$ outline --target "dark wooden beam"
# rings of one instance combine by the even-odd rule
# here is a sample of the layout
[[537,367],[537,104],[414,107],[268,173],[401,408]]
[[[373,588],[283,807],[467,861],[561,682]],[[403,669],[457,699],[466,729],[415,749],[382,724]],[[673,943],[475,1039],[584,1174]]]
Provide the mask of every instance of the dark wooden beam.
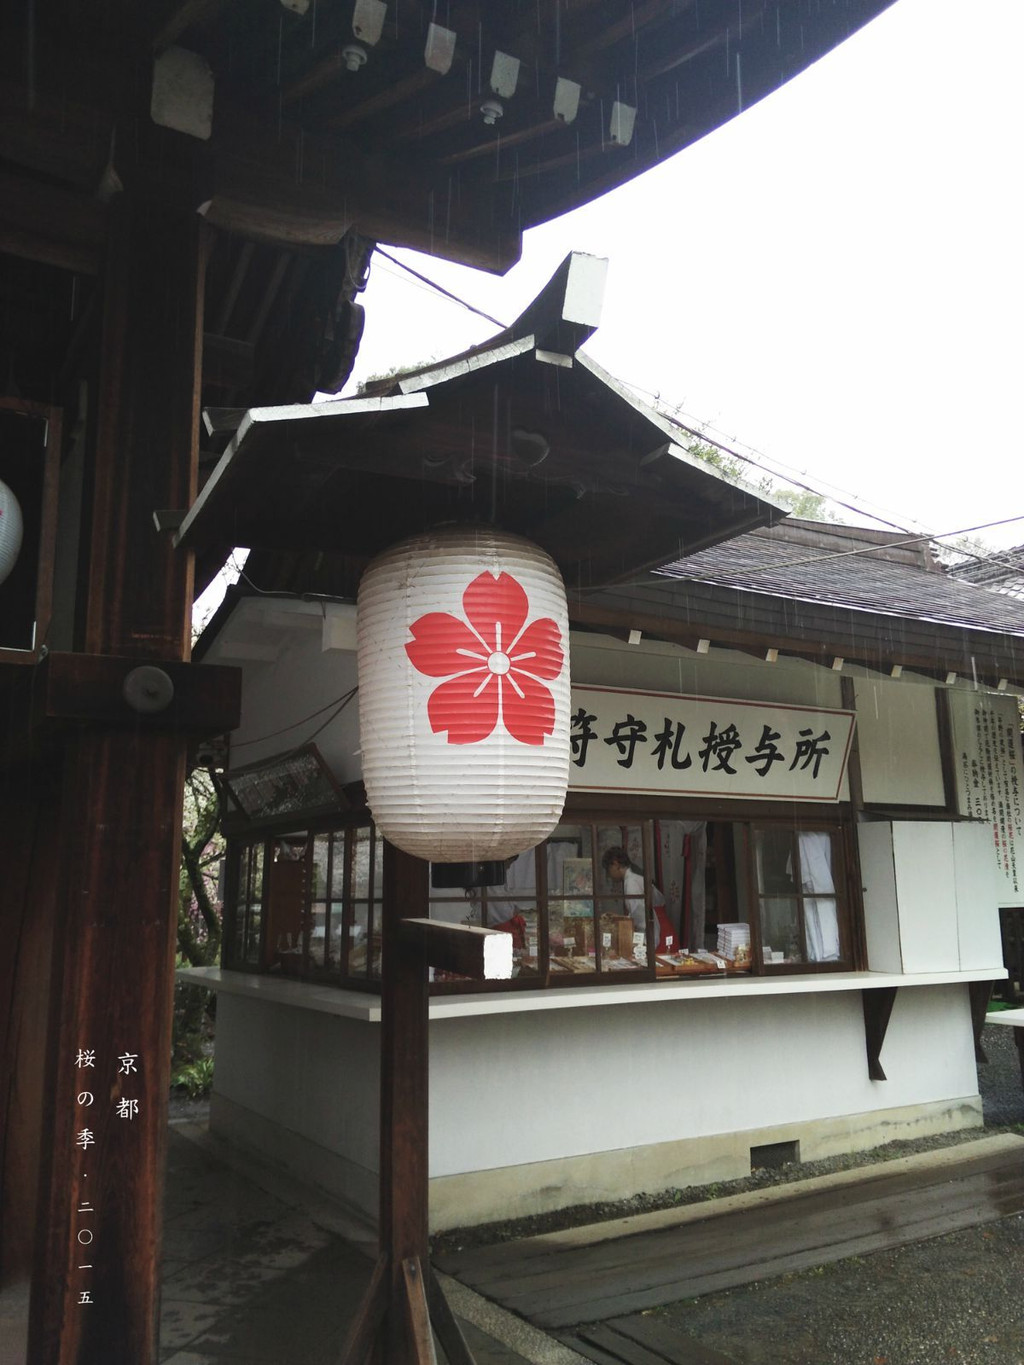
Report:
[[873,987],[862,991],[862,1001],[865,1029],[865,1037],[869,1078],[874,1081],[883,1081],[887,1079],[880,1062],[880,1054],[885,1038],[897,991],[896,987]]
[[952,723],[948,692],[943,688],[936,688],[934,692],[937,728],[945,808],[949,813],[958,813],[958,788],[956,764],[956,755],[953,738]]
[[207,221],[255,240],[286,246],[333,246],[351,229],[369,238],[412,247],[483,269],[503,273],[520,257],[521,227],[495,215],[488,188],[466,184],[451,196],[448,170],[434,167],[421,156],[369,151],[358,142],[334,134],[310,133],[292,124],[265,126],[238,109],[218,108],[218,125],[209,148],[211,167]]
[[428,965],[480,980],[510,979],[512,972],[512,940],[510,934],[477,926],[445,923],[428,919],[405,918],[401,924],[402,940],[408,948],[422,956]]
[[427,916],[429,864],[384,842],[382,926],[379,1257],[371,1284],[360,1305],[341,1354],[342,1365],[364,1365],[377,1360],[415,1365],[436,1365],[431,1324],[433,1317],[451,1365],[472,1365],[473,1358],[430,1270],[428,1232],[428,1074],[429,994],[426,969],[432,963],[467,972],[485,969],[489,956],[485,946],[507,938],[507,973],[511,973],[511,938],[499,932],[431,922]]
[[402,1261],[403,1297],[408,1355],[403,1357],[411,1365],[436,1365],[436,1361],[423,1268],[426,1262],[417,1257],[409,1257]]
[[[855,723],[853,730],[847,762],[847,772],[851,806],[858,815],[864,808],[862,773],[859,749],[859,730]],[[844,675],[840,680],[842,706],[848,710],[856,712],[856,692],[854,678]]]
[[430,1263],[425,1267],[430,1315],[439,1340],[447,1358],[448,1365],[475,1365],[474,1358]]
[[442,78],[439,74],[425,66],[393,83],[366,99],[336,114],[327,115],[322,126],[340,132],[364,122],[368,119],[396,105]]
[[37,722],[70,723],[91,722],[151,730],[157,729],[204,734],[219,734],[238,726],[241,700],[241,670],[228,667],[194,665],[186,662],[162,660],[141,665],[156,670],[168,680],[173,691],[167,705],[151,711],[140,711],[129,701],[131,676],[141,666],[137,658],[56,652],[49,654],[40,666],[33,694]]
[[[566,126],[553,116],[501,137],[501,149],[502,153],[563,129]],[[474,145],[439,157],[438,164],[444,166],[464,164],[484,156],[496,158],[496,147],[491,141]]]
[[[923,628],[919,622],[852,609],[829,603],[798,602],[666,577],[664,586],[645,583],[643,598],[628,598],[613,587],[600,593],[570,595],[570,622],[592,628],[627,626],[642,629],[645,633],[692,649],[701,637],[728,648],[774,647],[784,654],[828,666],[838,653],[851,662],[888,674],[894,662],[927,676],[942,678],[950,668],[962,668],[973,656],[979,681],[992,686],[1002,677],[1024,683],[1024,671],[1016,638],[993,631],[972,630],[928,621]],[[747,629],[736,628],[737,613],[751,623]],[[928,631],[930,649],[922,635]]]
[[387,1254],[377,1257],[370,1283],[350,1324],[342,1348],[340,1358],[342,1365],[359,1365],[370,1357],[375,1341],[388,1309],[390,1258]]
[[206,332],[204,339],[203,384],[216,388],[231,390],[251,390],[255,371],[255,348],[253,342]]
[[115,119],[110,111],[38,92],[32,102],[24,88],[0,83],[0,158],[35,174],[94,194],[110,164],[128,189],[135,188],[185,211],[205,210],[209,223],[253,240],[286,247],[335,246],[350,228],[369,238],[412,247],[486,270],[503,273],[520,257],[521,225],[495,215],[488,187],[462,184],[457,195],[450,195],[450,172],[416,156],[369,150],[354,139],[261,118],[231,102],[228,92],[219,90],[213,139],[193,150],[182,145],[181,135],[155,126],[143,115],[123,121],[114,140]]
[[99,272],[107,226],[107,212],[104,205],[81,194],[6,171],[0,171],[0,250],[16,256],[84,274],[95,275]]
[[0,158],[12,166],[25,168],[55,183],[78,188],[90,195],[96,191],[109,157],[115,120],[109,110],[95,108],[68,98],[63,99],[47,98],[41,91],[32,94],[23,86],[0,80]]
[[215,17],[227,4],[229,0],[182,0],[172,6],[170,12],[166,14],[154,30],[151,42],[152,50],[156,55],[175,43],[177,39],[193,25],[205,23]]
[[31,1274],[34,1239],[40,1222],[36,1209],[39,1189],[40,1133],[44,1130],[47,1018],[55,932],[54,915],[58,861],[54,854],[53,833],[59,819],[58,797],[46,768],[38,762],[14,780],[9,777],[0,788],[0,859],[6,870],[4,892],[0,899],[0,939],[9,947],[0,957],[0,1101],[0,1283],[6,1285],[26,1280]]
[[[156,1365],[163,1168],[168,1092],[182,792],[187,742],[185,735],[85,721],[76,726],[64,746],[60,819],[50,838],[59,865],[54,960],[47,1043],[47,1115],[39,1138],[42,1166],[39,1229],[30,1310],[28,1361],[35,1365]],[[153,507],[185,505],[194,489],[204,262],[201,221],[194,215],[155,211],[125,196],[112,205],[112,232],[104,275],[104,311],[93,488],[87,519],[83,636],[90,652],[148,661],[183,662],[189,650],[190,564],[152,525]],[[84,1051],[94,1053],[94,1066],[79,1064]]]

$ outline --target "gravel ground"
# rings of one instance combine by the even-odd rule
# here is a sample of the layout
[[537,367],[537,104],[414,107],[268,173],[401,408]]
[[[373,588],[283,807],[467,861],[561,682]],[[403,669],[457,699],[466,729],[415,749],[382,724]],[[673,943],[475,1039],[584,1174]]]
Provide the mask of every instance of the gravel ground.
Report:
[[962,1365],[1024,1365],[1024,1217],[1016,1216],[991,1225],[941,1237],[889,1252],[882,1252],[658,1310],[658,1317],[705,1345],[716,1348],[741,1365],[931,1365],[952,1360]]
[[[718,1349],[741,1365],[931,1365],[952,1361],[962,1365],[1024,1365],[1024,1216],[1013,1216],[980,1228],[935,1238],[900,1249],[848,1260],[658,1310],[658,1317],[706,1345]],[[988,1131],[1020,1131],[1024,1123],[1024,1095],[1012,1030],[989,1025],[982,1040],[990,1061],[978,1069]],[[897,1144],[906,1151],[925,1149],[920,1144]]]

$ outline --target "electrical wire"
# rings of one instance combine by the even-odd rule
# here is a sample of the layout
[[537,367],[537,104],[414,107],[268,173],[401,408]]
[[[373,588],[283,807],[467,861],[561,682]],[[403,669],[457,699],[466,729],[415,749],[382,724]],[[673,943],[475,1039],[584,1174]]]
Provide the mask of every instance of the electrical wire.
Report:
[[[939,536],[927,534],[879,545],[866,546],[853,550],[829,552],[825,554],[778,562],[742,569],[743,576],[772,572],[776,570],[813,564],[836,559],[854,557],[872,553],[878,553],[935,540],[947,539],[951,537],[964,535],[1024,520],[1023,514],[949,532]],[[848,528],[855,534],[856,528]]]
[[[896,531],[907,532],[906,520],[896,521],[857,502],[850,502],[835,494],[844,490],[822,492],[822,486],[808,483],[800,478],[782,460],[767,464],[768,456],[752,447],[753,455],[747,455],[710,433],[708,427],[691,426],[676,415],[681,407],[667,410],[658,394],[632,381],[622,380],[633,391],[653,400],[658,412],[680,430],[695,439],[710,445],[729,457],[751,466],[770,478],[779,479],[859,516],[868,516],[872,521]],[[819,557],[752,569],[747,572],[767,572],[776,567],[780,568],[873,552],[878,549],[912,545],[927,541],[942,542],[955,537],[1019,521],[1024,517],[1012,517],[949,533],[928,533],[885,547],[867,547],[861,550],[839,552]],[[508,326],[401,261],[378,245],[374,251],[438,294],[486,320],[505,331]],[[980,562],[988,560],[989,556],[957,547],[959,553]],[[240,574],[257,591],[263,592],[244,575]]]
[[490,322],[501,330],[506,330],[507,325],[493,317],[409,266],[386,251],[378,245],[375,249],[376,253],[380,255],[441,295],[454,302],[458,303],[471,312]]
[[691,426],[675,415],[680,408],[665,410],[659,395],[631,381],[622,380],[625,384],[636,392],[654,400],[657,411],[674,425],[695,439],[711,446],[732,458],[752,466],[771,478],[780,479],[804,491],[820,497],[860,516],[868,516],[873,520],[894,530],[906,532],[910,529],[905,523],[899,523],[857,504],[844,501],[833,492],[823,492],[821,487],[804,482],[783,462],[766,463],[768,456],[752,447],[754,455],[746,455],[720,438],[709,434],[708,427]]
[[358,690],[357,686],[337,698],[333,699],[313,712],[273,732],[255,738],[231,744],[232,750],[264,742],[287,732],[314,719],[333,707],[338,708],[302,743],[307,743],[324,729],[352,699]]
[[347,694],[337,707],[337,709],[315,730],[301,743],[308,744],[320,734],[327,726],[333,722],[336,718],[355,697],[359,690],[357,685]]
[[[764,462],[769,458],[752,446],[753,455],[746,455],[717,438],[709,435],[706,429],[693,427],[681,421],[675,414],[679,409],[665,411],[658,394],[630,381],[621,381],[633,390],[654,400],[660,414],[691,436],[716,448],[731,457],[752,465],[773,478],[778,478],[856,514],[897,531],[909,532],[908,520],[913,522],[913,518],[894,521],[858,501],[852,504],[835,495],[847,491],[827,483],[811,485],[801,481],[783,461]],[[931,541],[940,543],[971,532],[1024,520],[1022,517],[1012,517],[966,530],[947,533],[928,532],[900,544],[910,544]],[[995,562],[1000,556],[994,554],[984,554],[961,546],[951,546],[954,551],[968,559],[983,563]]]
[[[691,426],[677,415],[681,406],[666,409],[659,394],[629,380],[620,380],[633,391],[653,400],[657,411],[679,429],[695,439],[707,443],[727,456],[749,465],[771,478],[779,479],[859,516],[866,516],[875,522],[896,531],[906,532],[910,529],[905,519],[898,521],[870,509],[860,502],[851,502],[836,493],[856,496],[834,486],[834,491],[822,491],[822,486],[804,482],[783,460],[769,463],[766,455],[752,446],[753,455],[746,455],[720,438],[710,434],[708,426]],[[438,294],[490,322],[502,330],[507,330],[507,325],[406,264],[377,245],[374,251]],[[969,532],[929,533],[905,544],[929,540],[940,542]],[[959,553],[980,561],[989,557],[962,548]],[[1023,518],[1011,518],[985,524],[990,528]]]

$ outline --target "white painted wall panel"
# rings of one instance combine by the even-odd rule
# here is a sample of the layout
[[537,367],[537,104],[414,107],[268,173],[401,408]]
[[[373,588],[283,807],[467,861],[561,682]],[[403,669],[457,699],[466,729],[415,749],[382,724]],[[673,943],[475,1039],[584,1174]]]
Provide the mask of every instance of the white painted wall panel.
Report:
[[891,826],[888,822],[860,823],[856,828],[862,879],[868,970],[898,972],[903,971],[896,883]]
[[1003,958],[998,905],[1000,890],[997,865],[993,856],[993,835],[991,826],[986,822],[954,825],[952,829],[955,866],[955,879],[960,967],[966,970],[1001,963]]
[[995,864],[992,855],[992,829],[987,823],[905,822],[862,823],[857,828],[864,893],[864,906],[869,970],[918,972],[998,968],[1002,961]]
[[903,969],[908,972],[954,970],[960,965],[951,825],[944,822],[894,822],[892,826]]
[[[283,753],[312,737],[337,780],[343,783],[360,778],[358,694],[333,719],[330,715],[336,703],[357,684],[355,652],[344,649],[322,649],[324,622],[320,615],[306,619],[304,626],[279,632],[280,653],[272,660],[247,665],[240,727],[231,737],[232,768],[239,767]],[[325,629],[333,631],[336,623],[328,621]]]

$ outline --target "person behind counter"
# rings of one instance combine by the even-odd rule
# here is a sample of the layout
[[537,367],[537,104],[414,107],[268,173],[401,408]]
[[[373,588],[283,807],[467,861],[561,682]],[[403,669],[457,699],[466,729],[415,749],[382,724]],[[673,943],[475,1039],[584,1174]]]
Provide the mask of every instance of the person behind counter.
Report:
[[[643,871],[632,863],[625,848],[617,846],[606,850],[602,857],[602,866],[613,883],[622,883],[625,911],[630,914],[636,932],[645,933],[646,905]],[[657,927],[656,940],[656,952],[672,952],[675,947],[675,932],[665,909],[665,897],[657,886],[651,885],[652,903]]]

